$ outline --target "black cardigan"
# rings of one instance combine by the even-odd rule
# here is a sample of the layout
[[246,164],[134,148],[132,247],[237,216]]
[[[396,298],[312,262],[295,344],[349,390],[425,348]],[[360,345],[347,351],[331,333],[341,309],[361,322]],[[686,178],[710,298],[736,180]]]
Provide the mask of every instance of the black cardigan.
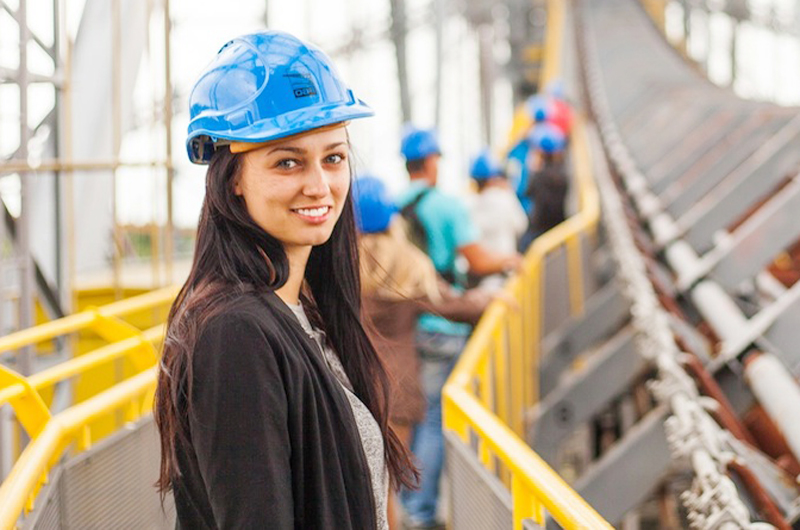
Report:
[[193,353],[193,384],[189,422],[192,447],[177,453],[181,476],[173,482],[178,529],[220,528],[329,529],[374,529],[377,525],[369,469],[349,402],[341,387],[323,361],[315,343],[305,333],[288,307],[273,293],[265,295],[244,294],[222,312],[210,318],[202,330]]

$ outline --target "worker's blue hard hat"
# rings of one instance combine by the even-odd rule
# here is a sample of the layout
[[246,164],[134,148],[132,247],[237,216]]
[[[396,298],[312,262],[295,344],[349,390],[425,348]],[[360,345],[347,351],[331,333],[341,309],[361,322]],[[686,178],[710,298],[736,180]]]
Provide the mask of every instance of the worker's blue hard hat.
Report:
[[470,176],[474,179],[480,181],[485,180],[497,176],[502,176],[504,173],[502,167],[492,155],[488,149],[484,149],[477,157],[473,159],[470,169]]
[[530,145],[546,153],[554,153],[564,150],[566,143],[566,138],[562,131],[553,125],[548,123],[540,123],[535,125],[533,129],[527,138]]
[[407,161],[419,160],[431,155],[441,155],[441,151],[436,133],[433,130],[419,129],[411,125],[407,125],[404,130],[401,142],[401,153]]
[[209,162],[216,146],[221,143],[238,142],[260,143],[371,115],[375,113],[345,85],[328,56],[316,47],[284,32],[270,30],[237,37],[223,46],[215,58],[205,69],[194,86],[189,97],[190,119],[188,130],[187,149],[190,161],[201,164]]
[[542,122],[546,120],[550,113],[552,102],[549,96],[537,94],[528,98],[526,105],[528,112],[532,119],[536,122]]
[[354,201],[357,225],[361,233],[374,233],[383,232],[387,230],[394,215],[397,211],[396,205],[390,196],[383,181],[371,175],[365,175],[353,180],[352,195]]

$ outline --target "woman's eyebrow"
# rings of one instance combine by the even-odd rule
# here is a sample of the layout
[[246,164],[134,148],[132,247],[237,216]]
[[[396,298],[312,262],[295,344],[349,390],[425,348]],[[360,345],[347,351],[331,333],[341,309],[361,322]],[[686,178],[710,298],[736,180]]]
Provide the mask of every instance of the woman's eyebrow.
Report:
[[[280,151],[286,151],[299,154],[306,154],[307,150],[303,148],[298,147],[286,146],[276,146],[266,154],[271,154]],[[325,151],[331,150],[343,145],[347,145],[349,143],[345,141],[338,142],[332,143],[324,147]]]
[[271,154],[278,151],[287,151],[299,154],[305,154],[306,150],[298,147],[284,146],[277,146],[269,151],[268,154]]

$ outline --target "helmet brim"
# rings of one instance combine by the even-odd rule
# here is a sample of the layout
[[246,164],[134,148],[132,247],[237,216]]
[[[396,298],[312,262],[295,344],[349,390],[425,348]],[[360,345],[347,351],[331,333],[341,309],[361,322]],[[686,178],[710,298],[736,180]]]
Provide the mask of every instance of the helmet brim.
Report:
[[194,164],[208,164],[217,143],[221,141],[255,142],[260,143],[288,137],[301,133],[355,119],[373,116],[374,112],[365,102],[354,98],[353,102],[346,105],[332,104],[314,106],[283,114],[274,118],[259,120],[248,126],[227,132],[208,128],[199,128],[190,132],[186,142],[188,156]]

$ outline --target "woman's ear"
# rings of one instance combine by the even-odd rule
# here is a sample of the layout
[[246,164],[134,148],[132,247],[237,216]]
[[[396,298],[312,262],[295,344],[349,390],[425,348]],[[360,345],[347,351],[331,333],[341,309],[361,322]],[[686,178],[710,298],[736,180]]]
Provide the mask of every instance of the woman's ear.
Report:
[[241,173],[237,172],[238,173],[234,176],[233,183],[233,190],[235,195],[238,196],[242,196],[243,192],[242,190],[241,179]]

